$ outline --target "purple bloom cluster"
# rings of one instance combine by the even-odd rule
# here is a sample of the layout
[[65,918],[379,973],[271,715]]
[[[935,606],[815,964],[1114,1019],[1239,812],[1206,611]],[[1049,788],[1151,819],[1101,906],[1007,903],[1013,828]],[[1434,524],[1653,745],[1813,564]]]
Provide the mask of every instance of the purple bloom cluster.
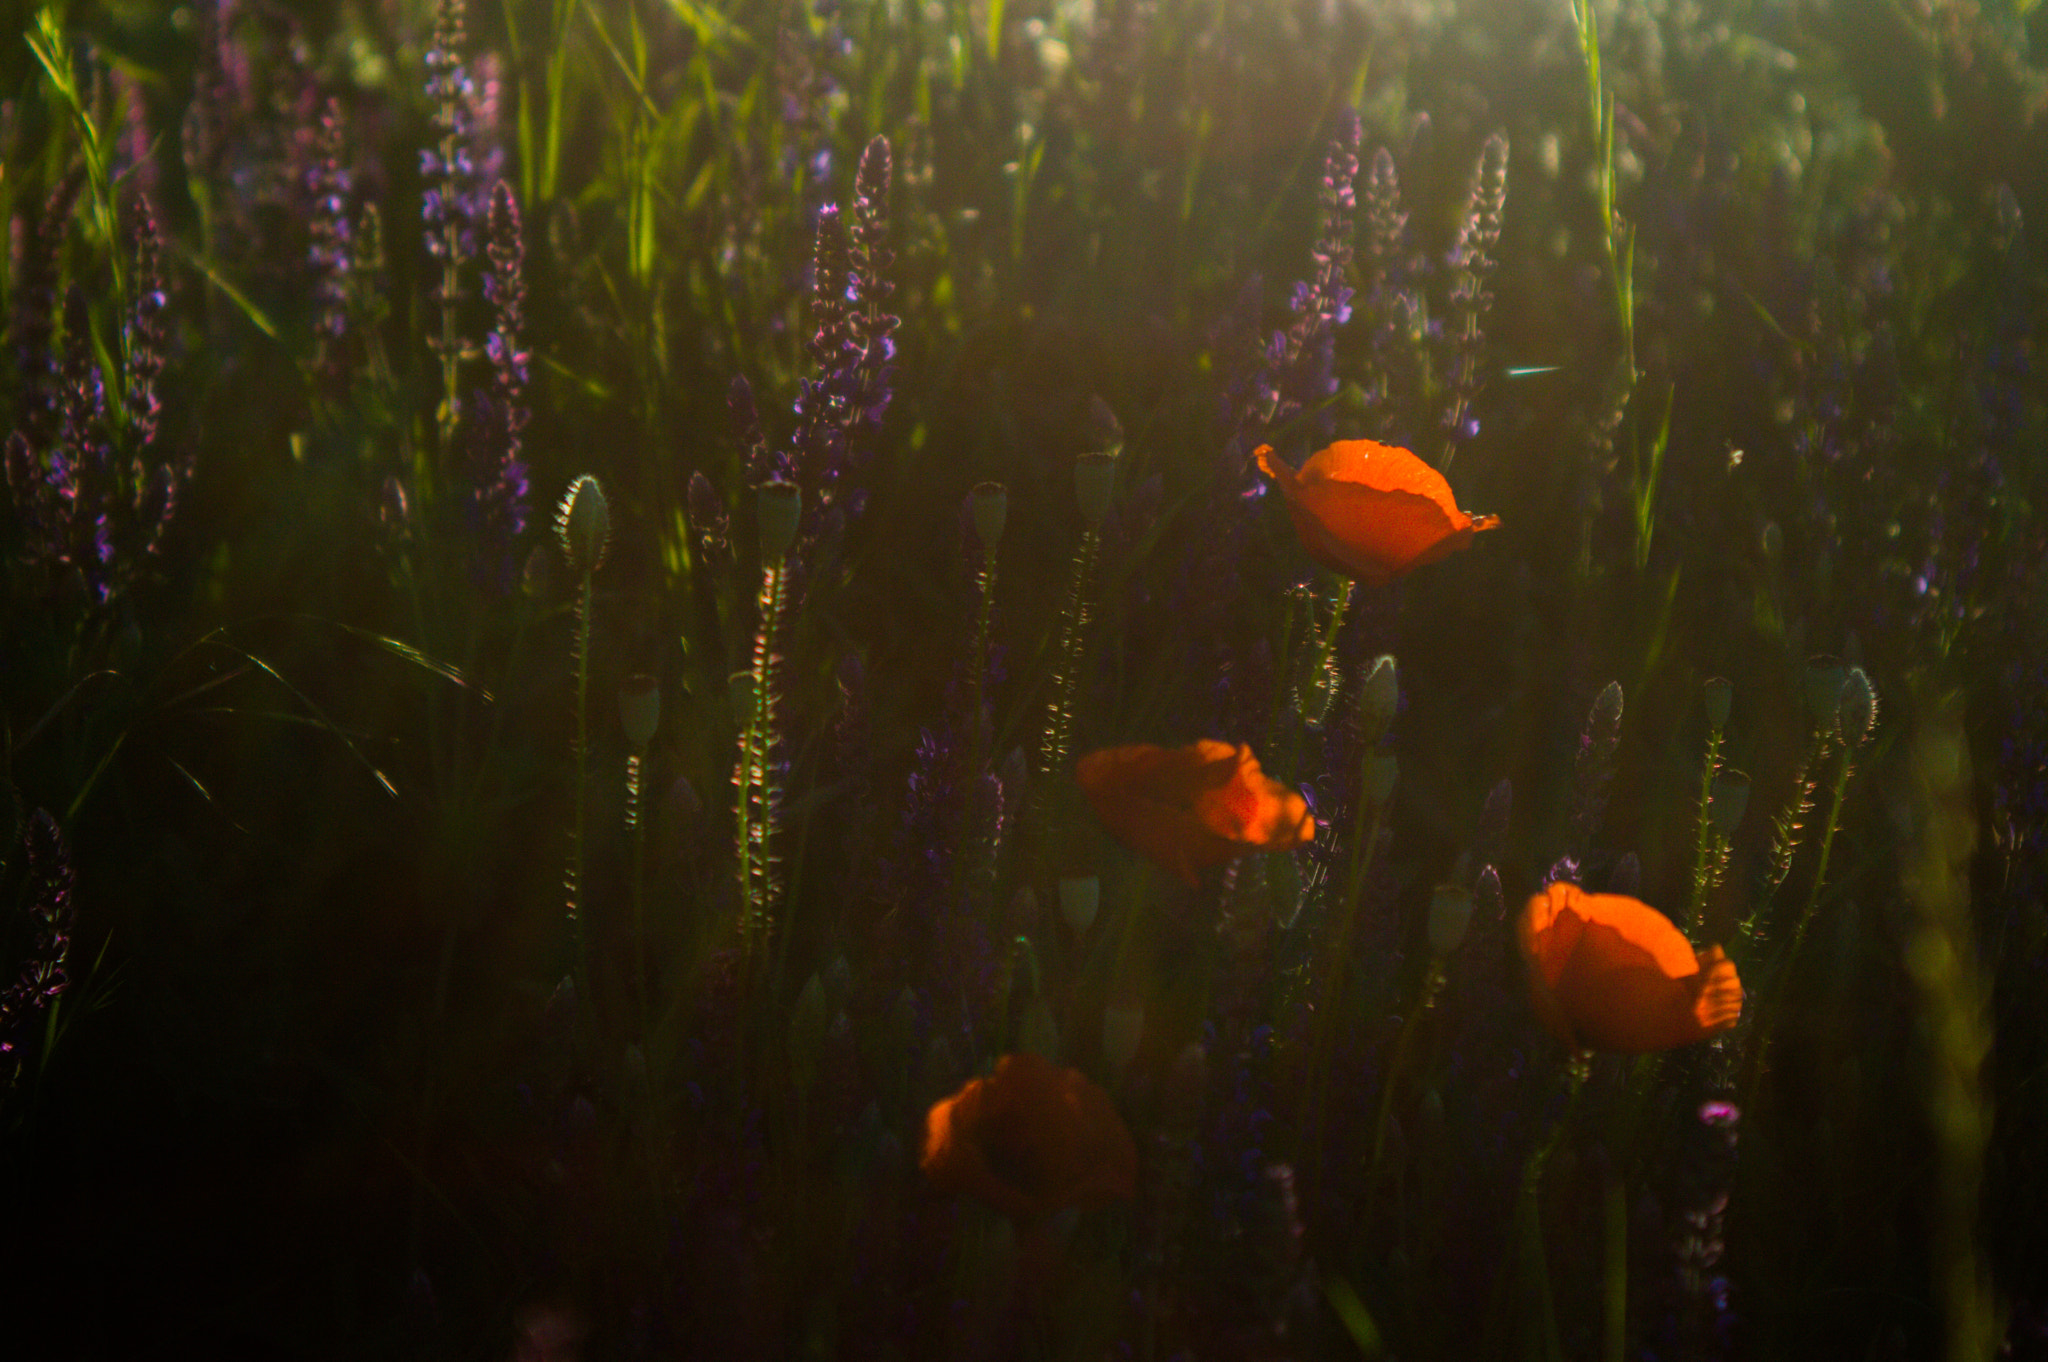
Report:
[[[844,224],[837,205],[826,205],[818,215],[812,286],[813,333],[807,345],[818,377],[801,381],[797,404],[796,461],[817,494],[819,511],[829,513],[839,499],[838,484],[858,466],[853,437],[877,430],[889,400],[898,319],[883,309],[893,286],[882,275],[894,258],[887,244],[887,202],[891,173],[890,145],[878,135],[864,151],[856,177],[850,224]],[[860,507],[857,496],[844,509],[856,515]]]
[[1493,256],[1501,232],[1505,200],[1508,145],[1505,136],[1496,132],[1486,140],[1475,170],[1458,234],[1446,262],[1453,280],[1449,296],[1451,315],[1448,340],[1449,401],[1443,417],[1447,442],[1444,460],[1447,464],[1458,442],[1476,436],[1480,425],[1471,407],[1481,384],[1482,323],[1493,299],[1485,284],[1496,263]]
[[470,506],[477,536],[478,578],[501,592],[510,590],[514,574],[516,541],[527,525],[529,485],[527,466],[520,458],[523,432],[530,415],[523,401],[529,378],[527,352],[521,348],[524,297],[522,225],[516,199],[509,185],[499,180],[491,194],[486,233],[487,266],[482,288],[492,313],[492,325],[485,342],[485,356],[491,367],[491,383],[471,394],[465,403],[462,438],[471,481]]
[[1375,434],[1390,435],[1395,368],[1402,351],[1398,341],[1413,329],[1421,301],[1409,285],[1409,272],[1405,249],[1407,215],[1402,211],[1397,170],[1391,152],[1383,146],[1375,154],[1365,185],[1366,250],[1369,284],[1365,302],[1370,329],[1370,377],[1365,391],[1377,423]]
[[[1230,449],[1237,464],[1273,428],[1313,411],[1316,443],[1327,442],[1333,423],[1320,409],[1338,390],[1334,369],[1336,328],[1350,320],[1353,291],[1345,281],[1351,262],[1361,128],[1355,111],[1344,109],[1329,147],[1318,191],[1320,227],[1311,255],[1313,269],[1310,278],[1296,283],[1289,297],[1290,324],[1266,337],[1249,369],[1234,386],[1229,398]],[[1239,309],[1256,311],[1256,279],[1239,298]],[[1239,477],[1242,466],[1225,471]]]
[[444,280],[436,296],[445,311],[454,307],[458,297],[454,276],[458,267],[477,256],[480,232],[486,224],[491,190],[502,172],[503,152],[496,139],[496,81],[486,75],[481,96],[463,63],[465,0],[440,0],[434,37],[425,59],[429,77],[425,91],[434,104],[433,124],[440,136],[436,147],[421,151],[421,175],[428,182],[421,208],[428,254],[443,265]]
[[20,1052],[40,1016],[68,985],[67,963],[73,917],[73,875],[69,854],[54,818],[39,808],[31,817],[24,833],[24,848],[31,893],[29,912],[34,920],[34,938],[15,980],[0,995],[0,1061],[10,1078],[20,1062]]
[[146,200],[137,200],[135,297],[122,326],[126,348],[122,407],[127,432],[119,447],[104,376],[94,353],[88,301],[76,285],[66,295],[60,364],[46,356],[38,367],[55,369],[53,417],[39,421],[37,405],[24,403],[25,422],[10,435],[5,446],[6,475],[21,526],[25,559],[82,590],[93,603],[106,603],[156,549],[174,511],[179,488],[190,473],[189,461],[161,459],[156,448],[160,408],[156,390],[165,354],[163,316],[167,303],[160,271],[161,242]]
[[316,318],[314,323],[326,365],[338,364],[340,358],[331,348],[347,331],[351,291],[352,235],[348,203],[352,190],[352,175],[345,162],[345,128],[340,100],[329,97],[314,133],[314,158],[306,174],[305,188],[310,204],[308,265],[312,273]]

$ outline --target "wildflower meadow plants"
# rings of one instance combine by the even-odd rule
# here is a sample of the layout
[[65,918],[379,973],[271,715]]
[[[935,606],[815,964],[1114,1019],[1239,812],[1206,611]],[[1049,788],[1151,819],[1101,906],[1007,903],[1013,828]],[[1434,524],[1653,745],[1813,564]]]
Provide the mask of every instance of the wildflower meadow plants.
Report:
[[0,1303],[24,1355],[149,1355],[186,1336],[238,1355],[975,1358],[2031,1357],[2048,1314],[2048,912],[2041,318],[2048,313],[2048,6],[1728,4],[721,3],[203,0],[20,8],[0,57],[5,582],[0,860]]

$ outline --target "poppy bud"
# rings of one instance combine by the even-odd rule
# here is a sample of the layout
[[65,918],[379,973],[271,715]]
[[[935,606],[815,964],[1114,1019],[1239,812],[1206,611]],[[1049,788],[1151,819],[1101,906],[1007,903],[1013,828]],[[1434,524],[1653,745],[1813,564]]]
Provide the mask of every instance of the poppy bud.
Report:
[[1056,1059],[1059,1051],[1058,1029],[1049,1006],[1041,996],[1033,999],[1026,1007],[1021,1019],[1019,1037],[1020,1049],[1048,1059]]
[[1732,840],[1744,817],[1750,793],[1750,779],[1745,773],[1725,768],[1714,776],[1711,786],[1708,814],[1716,829],[1723,838]]
[[729,697],[737,723],[742,726],[750,722],[754,713],[756,696],[754,675],[751,669],[733,672],[729,678]]
[[1364,740],[1368,743],[1377,742],[1390,725],[1398,706],[1399,691],[1397,662],[1394,656],[1384,653],[1374,661],[1361,687],[1360,708]]
[[1104,1015],[1102,1045],[1104,1059],[1112,1071],[1120,1071],[1128,1066],[1137,1053],[1143,1030],[1145,1010],[1141,1002],[1107,1006]]
[[1468,929],[1474,906],[1473,895],[1464,888],[1454,885],[1441,885],[1434,890],[1428,911],[1427,933],[1430,949],[1436,957],[1445,957],[1454,952],[1461,943]]
[[969,511],[976,534],[984,548],[992,550],[998,545],[1004,532],[1007,510],[1007,493],[1003,484],[990,481],[977,484],[969,493]]
[[1090,532],[1099,530],[1108,512],[1114,489],[1117,455],[1113,452],[1090,452],[1078,456],[1075,468],[1075,490],[1083,521]]
[[1394,756],[1375,756],[1366,763],[1365,780],[1365,796],[1372,806],[1383,806],[1391,798],[1398,776],[1398,762]]
[[1097,876],[1061,878],[1058,884],[1059,903],[1062,915],[1077,936],[1085,935],[1097,915],[1100,895],[1100,882]]
[[557,509],[557,529],[566,559],[572,571],[580,573],[594,572],[602,563],[609,538],[609,513],[606,498],[599,482],[594,476],[586,474],[576,479],[565,493]]
[[619,708],[622,726],[630,742],[636,749],[646,747],[657,731],[660,715],[660,691],[656,678],[642,673],[630,676],[622,683],[619,694]]
[[1731,682],[1724,678],[1714,677],[1703,683],[1703,695],[1710,728],[1717,733],[1724,729],[1731,713],[1733,688]]
[[1866,742],[1874,726],[1877,712],[1877,699],[1874,688],[1866,673],[1860,668],[1850,668],[1841,690],[1837,714],[1837,729],[1845,744],[1854,747]]
[[795,539],[802,507],[800,490],[794,483],[777,479],[760,484],[756,489],[756,509],[759,544],[764,564],[779,562],[787,554]]
[[1806,666],[1804,685],[1805,699],[1811,721],[1815,727],[1828,732],[1835,729],[1844,684],[1847,678],[1847,670],[1841,660],[1831,655],[1819,655],[1810,659]]

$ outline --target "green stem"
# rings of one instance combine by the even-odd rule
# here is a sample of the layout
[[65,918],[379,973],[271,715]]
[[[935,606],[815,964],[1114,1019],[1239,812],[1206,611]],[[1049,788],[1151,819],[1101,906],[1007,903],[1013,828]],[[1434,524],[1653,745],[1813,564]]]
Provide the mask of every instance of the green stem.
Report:
[[770,778],[776,736],[779,680],[778,644],[786,601],[787,571],[784,560],[778,558],[764,566],[759,602],[760,621],[752,657],[753,701],[743,754],[743,842],[741,870],[747,905],[746,931],[750,953],[772,934],[778,902],[776,851],[779,793]]
[[634,942],[634,983],[639,1031],[644,1038],[648,1017],[646,990],[646,966],[647,960],[644,897],[645,824],[643,805],[643,791],[645,760],[644,749],[635,749],[627,758],[626,807],[626,822],[631,838],[632,871],[631,890]]
[[576,725],[574,818],[571,857],[567,880],[569,922],[571,929],[579,996],[588,999],[587,950],[584,906],[581,899],[585,877],[585,853],[587,808],[589,652],[593,593],[591,570],[583,571],[578,603]]
[[1787,948],[1780,968],[1788,969],[1802,942],[1822,889],[1829,862],[1832,844],[1838,827],[1847,786],[1853,772],[1850,750],[1845,746],[1841,754],[1832,793],[1831,805],[1819,847],[1819,859],[1806,900],[1795,923],[1793,938]]
[[1710,816],[1713,782],[1721,767],[1722,731],[1717,728],[1711,730],[1701,777],[1695,841],[1695,857],[1690,894],[1684,916],[1677,925],[1687,931],[1700,918],[1710,886],[1710,868],[1716,830]]

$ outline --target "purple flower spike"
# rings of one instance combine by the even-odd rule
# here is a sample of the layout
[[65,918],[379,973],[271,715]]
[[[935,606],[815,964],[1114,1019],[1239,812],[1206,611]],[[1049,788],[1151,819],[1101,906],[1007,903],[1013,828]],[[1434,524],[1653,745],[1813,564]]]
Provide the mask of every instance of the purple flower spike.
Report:
[[20,1051],[42,1013],[68,986],[67,964],[73,915],[73,875],[68,851],[54,818],[40,808],[31,816],[24,834],[25,856],[32,896],[29,911],[35,923],[35,936],[15,981],[0,995],[0,1057],[0,1067],[11,1069],[20,1064]]
[[492,190],[488,216],[484,293],[493,313],[493,325],[486,338],[485,353],[493,371],[489,386],[469,396],[464,440],[469,455],[480,580],[500,591],[509,591],[513,580],[515,542],[528,523],[528,471],[520,456],[529,413],[523,402],[529,375],[529,354],[521,348],[524,303],[522,226],[517,201],[510,186],[501,181]]

